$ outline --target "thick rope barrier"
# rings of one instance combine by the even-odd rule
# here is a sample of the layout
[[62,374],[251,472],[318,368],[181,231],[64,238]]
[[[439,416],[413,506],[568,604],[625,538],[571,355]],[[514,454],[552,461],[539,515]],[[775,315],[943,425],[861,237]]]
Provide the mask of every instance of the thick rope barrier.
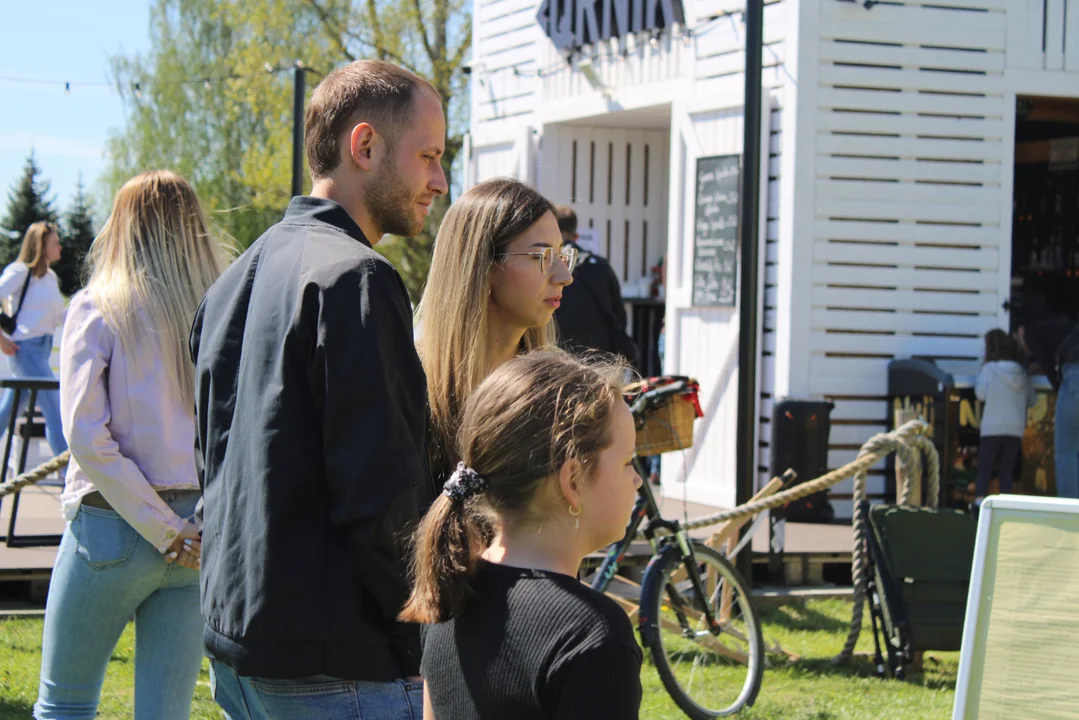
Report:
[[[853,535],[852,564],[853,603],[851,624],[844,647],[833,661],[843,662],[850,658],[861,631],[868,579],[867,570],[868,563],[866,547],[866,520],[861,510],[862,504],[866,499],[866,482],[868,467],[856,474],[854,480],[853,507]],[[896,454],[898,466],[914,473],[920,465],[917,455],[905,441],[916,429],[908,424],[893,433],[878,434],[869,440],[863,447],[860,454],[870,454],[876,458],[873,464],[893,450]],[[907,482],[901,491],[900,502],[908,499],[913,482]]]
[[793,502],[810,495],[827,489],[850,477],[855,477],[856,486],[860,474],[864,485],[864,474],[874,465],[893,451],[903,454],[908,464],[912,462],[909,455],[911,448],[894,438],[905,438],[923,431],[926,423],[915,419],[891,433],[880,434],[870,439],[863,447],[855,461],[811,481],[799,484],[794,487],[759,500],[727,510],[695,518],[684,524],[686,530],[698,529],[757,514]]
[[939,462],[936,448],[927,436],[930,428],[923,420],[917,419],[906,423],[894,431],[873,436],[863,445],[854,461],[821,477],[767,497],[727,510],[695,518],[684,524],[686,530],[698,529],[756,515],[825,490],[853,476],[853,517],[852,580],[854,591],[851,625],[844,647],[832,661],[839,663],[849,661],[861,631],[868,581],[868,564],[866,540],[866,520],[861,510],[866,497],[866,482],[868,471],[881,460],[894,452],[897,457],[897,467],[906,479],[896,500],[902,505],[909,505],[913,488],[921,482],[922,470],[921,456],[924,452],[928,458],[927,497],[929,507],[936,507],[939,501]]
[[[939,460],[936,448],[926,435],[929,431],[928,425],[920,421],[911,421],[895,432],[876,436],[863,446],[863,452],[879,439],[888,438],[894,443],[897,456],[897,471],[902,472],[905,480],[899,491],[898,505],[911,505],[910,498],[914,488],[920,484],[922,471],[921,454],[926,453],[928,466],[927,485],[928,506],[935,508],[939,501]],[[847,639],[840,653],[832,659],[837,664],[848,662],[853,655],[854,649],[861,632],[868,585],[868,564],[866,538],[868,520],[863,511],[863,503],[865,499],[865,474],[855,477],[853,525],[854,537],[852,552],[852,571],[853,599],[851,623]]]
[[[927,434],[918,434],[910,437],[909,442],[914,449],[921,451],[915,455],[920,458],[922,452],[928,460],[928,465],[925,476],[927,493],[926,506],[935,509],[939,507],[940,495],[940,468],[938,450]],[[921,478],[920,471],[914,478]],[[908,482],[907,487],[912,485]]]
[[51,459],[31,470],[19,475],[11,480],[0,484],[0,499],[7,496],[18,492],[28,486],[33,485],[66,467],[70,459],[70,451],[66,450],[59,455]]

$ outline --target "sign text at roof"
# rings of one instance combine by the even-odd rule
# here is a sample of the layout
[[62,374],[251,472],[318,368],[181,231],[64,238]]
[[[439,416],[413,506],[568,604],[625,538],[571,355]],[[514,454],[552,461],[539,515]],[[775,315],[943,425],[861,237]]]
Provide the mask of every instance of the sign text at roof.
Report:
[[559,50],[572,50],[607,39],[624,36],[632,33],[668,28],[677,23],[684,24],[684,12],[682,0],[542,0],[537,16],[538,23]]

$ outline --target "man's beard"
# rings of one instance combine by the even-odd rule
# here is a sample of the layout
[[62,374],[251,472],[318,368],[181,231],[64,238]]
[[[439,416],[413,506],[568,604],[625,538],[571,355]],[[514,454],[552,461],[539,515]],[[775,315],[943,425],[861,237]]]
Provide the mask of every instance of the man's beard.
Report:
[[[423,219],[417,219],[413,208],[414,198],[406,185],[401,179],[391,155],[390,161],[381,171],[371,184],[365,199],[368,212],[380,231],[389,234],[410,237],[421,231],[423,227]],[[371,238],[371,242],[377,242],[379,238]]]

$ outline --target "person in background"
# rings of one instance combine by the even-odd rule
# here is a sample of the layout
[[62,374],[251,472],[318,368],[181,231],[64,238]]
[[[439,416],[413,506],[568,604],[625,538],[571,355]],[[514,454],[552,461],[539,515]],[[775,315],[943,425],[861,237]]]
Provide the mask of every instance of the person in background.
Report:
[[[60,291],[58,277],[49,267],[61,259],[62,247],[57,225],[46,222],[35,222],[28,228],[17,260],[5,268],[0,276],[0,296],[8,305],[8,312],[16,321],[16,330],[10,337],[0,332],[0,351],[12,358],[11,366],[15,377],[55,379],[50,363],[55,330],[64,322],[65,302]],[[53,453],[58,455],[68,448],[62,429],[59,396],[56,390],[46,390],[37,392],[36,402],[44,417],[48,442]],[[20,392],[20,408],[15,408],[15,390],[6,388],[0,401],[0,434],[7,432],[13,412],[21,414],[29,399],[29,391]]]
[[414,564],[415,585],[401,619],[428,624],[421,670],[426,680],[425,718],[503,720],[612,718],[624,720],[637,718],[642,695],[640,679],[642,653],[626,613],[615,602],[578,581],[577,573],[585,555],[621,538],[641,481],[634,468],[635,430],[632,416],[622,396],[623,368],[582,362],[561,351],[548,349],[511,359],[492,372],[466,401],[457,444],[462,459],[417,531]]
[[214,697],[228,718],[408,718],[421,714],[420,629],[396,621],[408,594],[405,539],[419,520],[419,507],[432,492],[426,454],[426,382],[415,347],[408,292],[396,269],[371,247],[387,233],[408,237],[422,230],[433,200],[448,190],[442,163],[446,130],[440,95],[428,82],[390,63],[365,59],[329,73],[312,93],[305,115],[305,148],[313,182],[311,196],[293,198],[284,217],[239,257],[207,294],[191,331],[191,351],[196,360],[198,438],[204,463],[202,606]]
[[1051,312],[1042,298],[1033,296],[1017,314],[1014,337],[1023,353],[1032,361],[1028,370],[1032,375],[1041,372],[1047,376],[1056,395],[1054,425],[1055,481],[1058,497],[1079,499],[1079,342],[1073,342],[1076,326],[1073,320],[1064,314]]
[[72,455],[60,504],[67,524],[51,577],[44,625],[40,688],[34,718],[95,718],[108,661],[129,619],[136,621],[134,719],[139,720],[181,720],[187,718],[202,658],[198,579],[199,535],[191,519],[200,494],[194,451],[194,370],[185,348],[188,329],[203,293],[221,273],[225,258],[211,235],[194,191],[181,177],[164,171],[144,173],[129,181],[118,191],[112,213],[89,251],[89,284],[72,298],[64,333],[61,356],[61,412]]
[[1001,493],[1012,492],[1017,460],[1020,454],[1022,438],[1026,426],[1027,410],[1034,405],[1036,398],[1030,379],[1020,362],[1018,346],[1004,330],[992,329],[985,336],[984,364],[977,379],[975,390],[976,397],[984,403],[981,419],[976,486],[976,503],[986,497],[993,470],[997,466]]
[[555,345],[552,318],[572,281],[577,251],[564,244],[549,202],[532,188],[516,180],[498,179],[479,184],[461,196],[448,211],[438,232],[427,286],[417,312],[417,324],[422,324],[418,348],[426,372],[431,433],[429,451],[436,492],[449,475],[456,461],[456,435],[461,409],[474,389],[498,366],[519,354]]
[[607,260],[590,252],[583,251],[577,244],[578,237],[578,217],[571,207],[556,204],[554,211],[563,243],[578,250],[580,258],[573,275],[573,284],[565,289],[561,305],[555,314],[561,347],[575,353],[601,352],[620,356],[632,365],[636,365],[639,358],[638,350],[626,331],[627,319],[619,279]]

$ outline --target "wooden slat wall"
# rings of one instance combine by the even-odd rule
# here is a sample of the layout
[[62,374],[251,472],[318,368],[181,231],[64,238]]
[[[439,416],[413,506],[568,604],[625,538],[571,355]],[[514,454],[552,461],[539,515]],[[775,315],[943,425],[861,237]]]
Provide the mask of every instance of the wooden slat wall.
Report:
[[540,68],[545,37],[536,20],[537,3],[533,0],[477,0],[474,9],[476,24],[474,31],[473,58],[474,69],[471,78],[471,127],[474,138],[505,135],[506,131],[533,113],[538,103],[540,81],[535,72]]
[[495,145],[473,148],[473,156],[474,170],[472,176],[477,183],[497,177],[506,177],[513,176],[517,168],[517,159],[518,155],[514,143],[508,142]]
[[[982,350],[982,335],[997,324],[1002,273],[1010,272],[1001,250],[1003,214],[1010,201],[1003,164],[1011,141],[1004,81],[1005,49],[1011,35],[1003,0],[956,0],[934,5],[875,5],[869,10],[853,2],[821,0],[816,131],[815,166],[814,224],[799,241],[812,242],[812,301],[810,343],[810,393],[835,401],[828,466],[833,468],[852,460],[861,444],[887,425],[887,363],[893,358],[927,356],[954,370],[974,371]],[[838,515],[850,517],[850,481],[832,490]],[[884,490],[882,465],[870,477],[869,492],[879,497]]]
[[[761,358],[758,452],[758,487],[762,487],[770,478],[771,448],[771,419],[776,385],[774,356],[776,347],[776,298],[778,263],[779,187],[779,174],[783,111],[777,107],[771,113],[768,141],[768,197],[762,197],[762,212],[768,216],[761,261],[764,267],[764,297],[760,354]],[[775,93],[774,98],[778,107],[782,94]]]
[[[645,35],[629,35],[619,39],[597,43],[594,49],[597,55],[591,62],[606,89],[614,90],[681,78],[686,55],[691,52],[684,41],[670,32],[664,32],[653,45]],[[595,90],[578,69],[581,58],[575,55],[569,64],[551,43],[546,43],[544,58],[543,96],[545,100],[557,100],[590,94]]]
[[545,128],[539,169],[540,191],[555,202],[572,205],[577,212],[579,226],[596,228],[601,253],[608,259],[623,284],[633,283],[650,274],[650,269],[667,253],[667,235],[670,132],[666,131],[629,130],[621,128],[583,127],[552,125]]
[[[700,3],[709,6],[716,19],[699,31],[694,41],[695,60],[694,77],[703,92],[709,92],[711,88],[726,87],[721,81],[726,78],[740,84],[744,66],[745,30],[743,13],[745,4],[740,0],[735,6],[726,7],[718,3]],[[779,0],[765,4],[764,21],[763,83],[765,87],[776,87],[782,84],[785,49],[783,39],[787,24],[787,5]],[[740,90],[736,97],[732,97],[733,105],[741,105],[743,95]]]
[[1002,0],[1002,8],[1005,12],[1008,27],[1007,48],[1007,66],[1014,69],[1079,72],[1079,0]]

